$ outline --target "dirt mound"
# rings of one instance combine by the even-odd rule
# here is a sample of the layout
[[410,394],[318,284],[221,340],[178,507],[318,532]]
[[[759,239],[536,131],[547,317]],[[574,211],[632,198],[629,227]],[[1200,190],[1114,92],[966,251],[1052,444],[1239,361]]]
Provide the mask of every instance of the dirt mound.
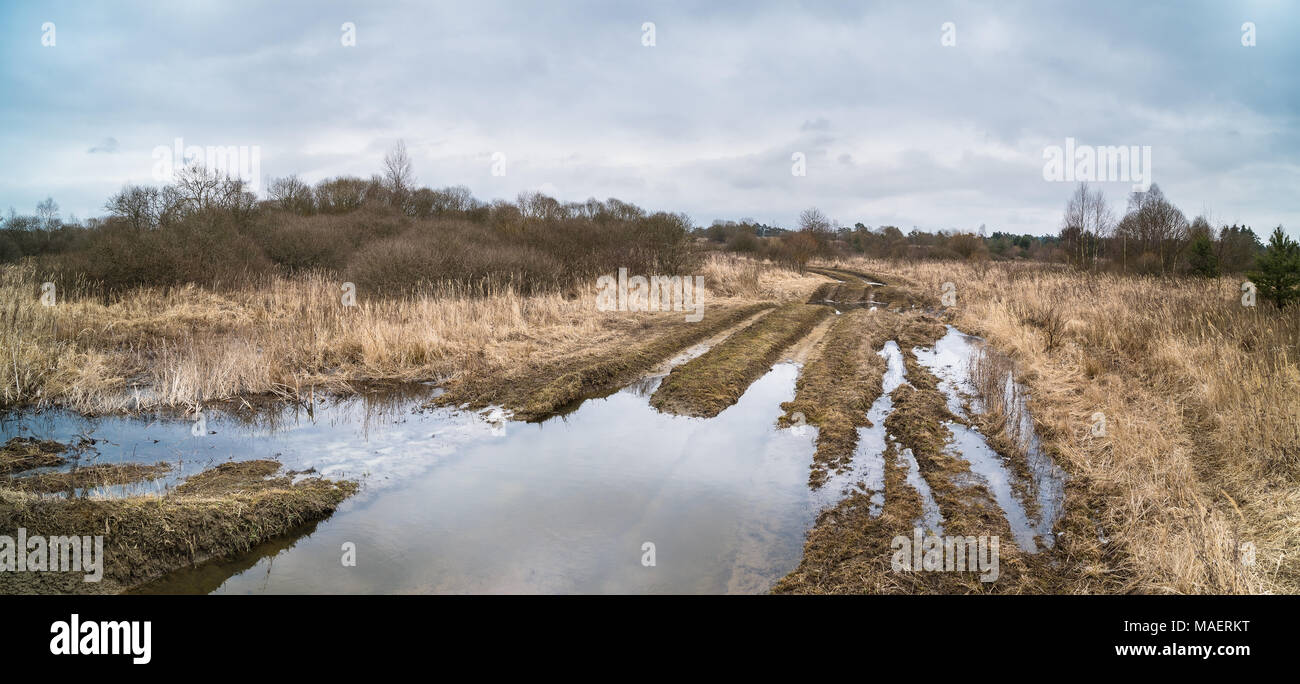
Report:
[[159,577],[170,571],[212,558],[238,555],[263,542],[330,515],[359,486],[354,482],[309,478],[294,484],[288,474],[273,478],[280,468],[278,462],[261,460],[225,464],[195,476],[168,495],[105,499],[68,499],[43,497],[30,493],[0,488],[0,535],[14,535],[20,527],[31,536],[103,537],[102,582],[86,582],[84,571],[58,572],[0,572],[0,593],[117,593]]

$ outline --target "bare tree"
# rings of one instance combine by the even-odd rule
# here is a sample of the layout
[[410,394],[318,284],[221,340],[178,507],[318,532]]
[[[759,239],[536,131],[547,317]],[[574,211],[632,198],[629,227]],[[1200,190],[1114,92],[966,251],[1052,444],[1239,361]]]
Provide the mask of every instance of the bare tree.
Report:
[[160,213],[164,223],[174,219],[196,214],[207,214],[215,212],[224,212],[241,221],[250,217],[256,205],[256,195],[246,190],[246,184],[242,179],[230,176],[196,163],[186,167],[177,173],[177,181],[172,185],[164,188],[161,195],[162,209]]
[[1121,239],[1135,251],[1147,268],[1152,269],[1158,267],[1162,273],[1169,273],[1188,241],[1189,225],[1185,215],[1166,199],[1158,186],[1153,184],[1148,191],[1131,193],[1129,200],[1128,211],[1118,228]]
[[137,231],[157,227],[162,211],[162,195],[158,189],[150,186],[136,186],[128,185],[106,202],[105,207],[112,215],[121,219]]
[[796,232],[788,233],[783,236],[783,246],[785,254],[789,260],[800,273],[804,273],[808,263],[818,250],[818,244],[812,230],[801,230]]
[[522,216],[527,219],[534,219],[544,221],[552,221],[567,217],[565,210],[557,200],[539,192],[524,191],[518,194],[516,203]]
[[1089,250],[1086,254],[1095,272],[1100,255],[1100,252],[1108,238],[1113,234],[1115,227],[1115,217],[1102,191],[1099,189],[1087,195],[1084,207],[1084,227],[1085,235],[1089,237]]
[[831,221],[827,218],[825,214],[815,207],[811,207],[801,212],[799,221],[800,229],[816,233],[828,231],[831,229]]
[[268,189],[269,196],[284,210],[306,215],[312,213],[314,206],[312,189],[295,175],[290,175],[272,181]]
[[394,205],[404,211],[415,182],[411,162],[404,141],[399,139],[386,155],[383,160],[384,172],[384,185],[389,192]]
[[214,209],[222,192],[221,187],[225,179],[218,172],[209,170],[201,164],[197,163],[186,166],[177,172],[174,187],[179,195],[183,211],[201,212]]
[[1086,182],[1081,182],[1069,198],[1063,215],[1060,235],[1068,260],[1081,268],[1096,267],[1102,242],[1114,231],[1114,216],[1101,190],[1090,190]]
[[368,194],[369,184],[366,180],[355,177],[340,177],[332,179],[328,179],[318,182],[314,190],[314,198],[317,211],[329,214],[345,213],[359,208],[369,199]]
[[47,230],[51,230],[55,228],[58,221],[59,207],[52,198],[47,196],[47,198],[36,205],[36,214],[41,226]]

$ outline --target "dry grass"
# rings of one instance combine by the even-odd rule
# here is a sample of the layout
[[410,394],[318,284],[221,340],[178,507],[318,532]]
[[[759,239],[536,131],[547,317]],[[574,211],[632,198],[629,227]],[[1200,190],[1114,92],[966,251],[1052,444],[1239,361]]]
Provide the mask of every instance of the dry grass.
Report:
[[[619,342],[663,322],[680,321],[680,313],[597,312],[594,282],[583,283],[564,293],[524,296],[512,290],[438,286],[418,295],[385,297],[357,291],[356,307],[343,307],[341,283],[323,276],[269,277],[221,293],[199,287],[139,288],[106,302],[95,298],[60,299],[53,308],[40,304],[40,281],[31,265],[8,265],[0,270],[0,407],[59,405],[92,414],[194,405],[254,395],[302,396],[310,391],[349,392],[360,382],[441,380],[467,370],[506,369],[519,362],[561,358],[582,349]],[[709,294],[705,311],[761,301],[805,298],[821,279],[798,276],[770,265],[719,256],[701,266]]]
[[70,496],[78,489],[92,489],[160,479],[173,468],[166,461],[153,464],[124,463],[96,464],[74,468],[68,471],[57,471],[14,477],[0,482],[0,486],[17,491],[40,493],[68,492]]
[[[962,263],[907,264],[855,259],[842,267],[904,279],[923,293],[939,296],[943,282],[955,283],[958,303],[950,312],[959,329],[983,336],[1012,358],[1031,394],[1030,408],[1041,434],[1072,477],[1071,496],[1087,496],[1096,528],[1106,537],[1074,533],[1070,544],[1084,557],[1103,559],[1074,580],[1070,590],[1188,593],[1296,592],[1300,587],[1300,494],[1295,486],[1300,470],[1300,321],[1295,314],[1240,306],[1237,281],[1163,280],[1084,275],[1042,266],[998,264],[984,272]],[[1258,550],[1255,565],[1246,565],[1240,549],[1248,541]],[[1097,412],[1105,414],[1105,436],[1092,435]]]

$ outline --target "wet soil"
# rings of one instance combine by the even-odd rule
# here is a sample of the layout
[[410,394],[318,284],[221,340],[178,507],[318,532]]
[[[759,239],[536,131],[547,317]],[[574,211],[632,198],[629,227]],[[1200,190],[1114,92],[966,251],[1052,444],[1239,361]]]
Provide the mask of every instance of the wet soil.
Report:
[[340,502],[356,490],[356,482],[308,478],[295,483],[290,475],[272,477],[281,467],[275,461],[252,461],[224,465],[197,476],[164,497],[142,496],[112,499],[51,497],[0,487],[0,527],[7,535],[19,529],[48,538],[59,536],[102,536],[102,580],[88,583],[85,571],[0,572],[0,593],[118,593],[168,573],[213,558],[228,557],[245,553],[257,545],[308,523],[328,516]]
[[779,358],[782,352],[805,336],[832,311],[826,306],[792,303],[783,306],[766,315],[753,324],[735,333],[704,354],[677,367],[665,378],[651,398],[651,405],[663,412],[686,416],[711,417],[735,403],[754,380],[766,373]]

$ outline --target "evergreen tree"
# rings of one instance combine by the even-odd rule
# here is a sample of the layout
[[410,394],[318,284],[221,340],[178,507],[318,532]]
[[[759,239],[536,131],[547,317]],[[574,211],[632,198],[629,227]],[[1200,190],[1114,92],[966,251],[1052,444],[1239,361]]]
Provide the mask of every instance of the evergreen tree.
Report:
[[1256,270],[1247,274],[1251,281],[1256,285],[1259,295],[1281,308],[1300,297],[1300,244],[1286,236],[1280,225],[1272,234],[1267,248],[1264,253],[1257,258]]
[[1219,265],[1212,241],[1207,234],[1199,233],[1192,241],[1189,247],[1189,264],[1191,274],[1203,277],[1211,278],[1219,276]]

